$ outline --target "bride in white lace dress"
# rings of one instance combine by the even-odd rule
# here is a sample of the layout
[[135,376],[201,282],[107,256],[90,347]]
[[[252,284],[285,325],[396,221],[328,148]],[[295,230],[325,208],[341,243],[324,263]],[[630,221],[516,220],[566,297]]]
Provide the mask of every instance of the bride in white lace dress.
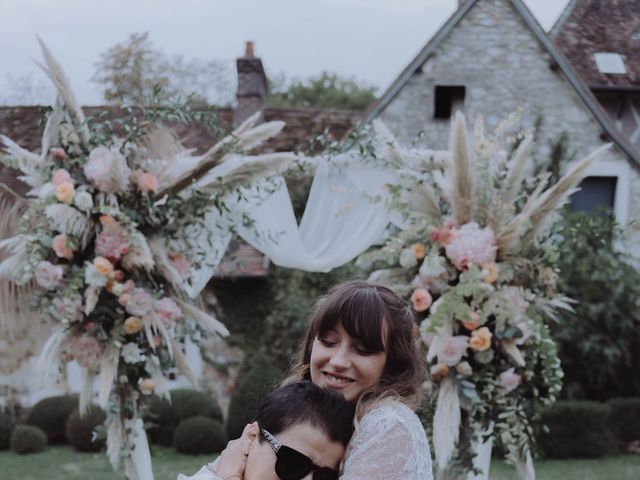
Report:
[[[423,426],[414,411],[422,401],[422,383],[425,378],[425,360],[416,347],[413,315],[404,300],[385,287],[360,281],[352,281],[337,286],[318,302],[291,379],[307,379],[320,386],[341,392],[349,400],[357,402],[354,434],[347,448],[340,472],[340,480],[432,480],[432,466],[429,448]],[[239,449],[229,449],[211,468],[214,472],[223,462],[224,472],[237,472],[232,478],[242,478],[243,460]],[[199,474],[192,479],[208,480]],[[211,479],[221,478],[212,474]]]

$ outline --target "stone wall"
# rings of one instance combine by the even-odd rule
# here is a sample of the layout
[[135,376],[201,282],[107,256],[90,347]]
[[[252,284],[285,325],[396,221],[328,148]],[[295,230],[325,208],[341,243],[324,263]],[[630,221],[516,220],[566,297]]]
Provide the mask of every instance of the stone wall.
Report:
[[[464,85],[466,89],[463,112],[471,120],[482,114],[487,129],[491,130],[510,113],[520,107],[524,108],[523,127],[533,127],[537,121],[541,121],[537,143],[537,156],[548,159],[552,144],[564,130],[569,136],[570,150],[576,152],[576,160],[605,143],[601,127],[515,9],[508,0],[483,0],[476,3],[382,112],[380,117],[400,139],[407,143],[413,142],[421,130],[425,134],[423,142],[429,149],[447,149],[449,134],[449,120],[434,119],[435,85]],[[613,148],[600,161],[594,171],[618,175],[618,188],[625,194],[619,209],[624,223],[640,219],[640,169],[619,149]],[[635,256],[640,256],[640,229],[631,226],[626,246]]]

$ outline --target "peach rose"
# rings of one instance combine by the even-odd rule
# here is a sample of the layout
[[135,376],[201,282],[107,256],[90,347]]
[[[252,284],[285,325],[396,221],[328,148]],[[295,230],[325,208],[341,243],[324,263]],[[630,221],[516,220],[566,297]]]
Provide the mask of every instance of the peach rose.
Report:
[[498,274],[499,272],[498,267],[495,262],[491,262],[486,264],[484,270],[483,268],[483,273],[487,272],[486,273],[483,279],[484,282],[489,283],[494,283],[498,278]]
[[431,367],[430,371],[433,381],[439,381],[447,377],[449,373],[449,366],[443,363],[439,363]]
[[492,335],[487,327],[483,327],[478,329],[471,332],[471,338],[469,342],[470,347],[475,350],[480,352],[488,350],[490,348]]
[[435,228],[432,232],[430,237],[431,241],[435,243],[439,243],[446,246],[452,242],[456,233],[452,229],[444,227],[445,228]]
[[143,327],[143,322],[141,318],[134,316],[130,316],[125,320],[124,325],[124,329],[127,335],[131,335],[136,333],[140,331]]
[[421,260],[425,257],[426,253],[425,247],[424,244],[420,243],[413,243],[410,248],[417,260]]
[[113,266],[111,262],[107,259],[99,256],[94,259],[94,265],[97,271],[101,274],[105,276],[109,276],[113,271]]
[[74,183],[68,171],[64,169],[59,169],[54,172],[52,179],[52,183],[56,186],[58,186],[65,182]]
[[411,296],[413,307],[416,312],[422,312],[427,310],[431,306],[432,302],[432,297],[426,289],[422,288],[418,288],[414,290]]
[[66,244],[67,237],[63,234],[59,234],[54,237],[52,241],[52,247],[55,253],[58,257],[67,259],[69,260],[73,258],[74,254],[73,249],[67,247]]
[[470,320],[462,322],[464,327],[468,330],[471,331],[477,329],[480,325],[480,318],[478,314],[478,313],[473,310],[472,309],[469,313],[470,317]]
[[109,215],[101,215],[99,218],[99,220],[101,224],[103,227],[107,225],[115,223],[115,219]]
[[56,158],[61,160],[65,158],[66,157],[66,153],[64,149],[60,147],[55,147],[50,150],[51,154]]
[[155,192],[159,189],[159,182],[156,176],[150,173],[141,171],[140,170],[136,172],[136,178],[138,187],[142,193]]
[[155,387],[155,383],[151,378],[147,378],[143,380],[139,383],[139,388],[142,393],[148,394],[152,392]]
[[71,204],[75,195],[75,189],[73,185],[70,181],[64,181],[56,186],[55,193],[57,200],[63,203],[67,204]]

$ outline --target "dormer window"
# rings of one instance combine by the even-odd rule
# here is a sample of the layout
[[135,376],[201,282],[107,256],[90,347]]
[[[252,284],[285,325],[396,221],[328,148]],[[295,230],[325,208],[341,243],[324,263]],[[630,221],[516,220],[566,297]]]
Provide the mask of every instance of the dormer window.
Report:
[[465,86],[443,86],[437,85],[435,88],[434,118],[439,119],[449,119],[457,110],[462,110],[465,96]]
[[597,52],[593,54],[598,69],[601,73],[608,74],[625,74],[627,73],[623,58],[620,54],[611,52]]

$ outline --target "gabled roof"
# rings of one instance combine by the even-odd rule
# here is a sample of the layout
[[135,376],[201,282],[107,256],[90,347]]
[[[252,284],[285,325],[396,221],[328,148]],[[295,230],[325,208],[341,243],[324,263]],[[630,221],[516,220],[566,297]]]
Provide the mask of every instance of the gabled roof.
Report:
[[[579,78],[567,60],[560,52],[546,34],[533,15],[521,0],[505,0],[509,2],[535,36],[544,49],[548,53],[579,97],[596,119],[606,134],[636,165],[640,168],[640,153],[626,141],[619,131],[615,128],[598,102],[589,89]],[[363,123],[368,123],[380,115],[383,111],[425,62],[448,36],[464,17],[481,0],[468,0],[457,9],[387,89],[384,93],[365,113]]]
[[[640,7],[640,0],[571,0],[557,21],[550,33],[558,48],[567,58],[585,83],[594,89],[617,89],[640,90]],[[626,74],[607,74],[600,72],[594,59],[594,54],[599,52],[618,53],[625,64]]]

